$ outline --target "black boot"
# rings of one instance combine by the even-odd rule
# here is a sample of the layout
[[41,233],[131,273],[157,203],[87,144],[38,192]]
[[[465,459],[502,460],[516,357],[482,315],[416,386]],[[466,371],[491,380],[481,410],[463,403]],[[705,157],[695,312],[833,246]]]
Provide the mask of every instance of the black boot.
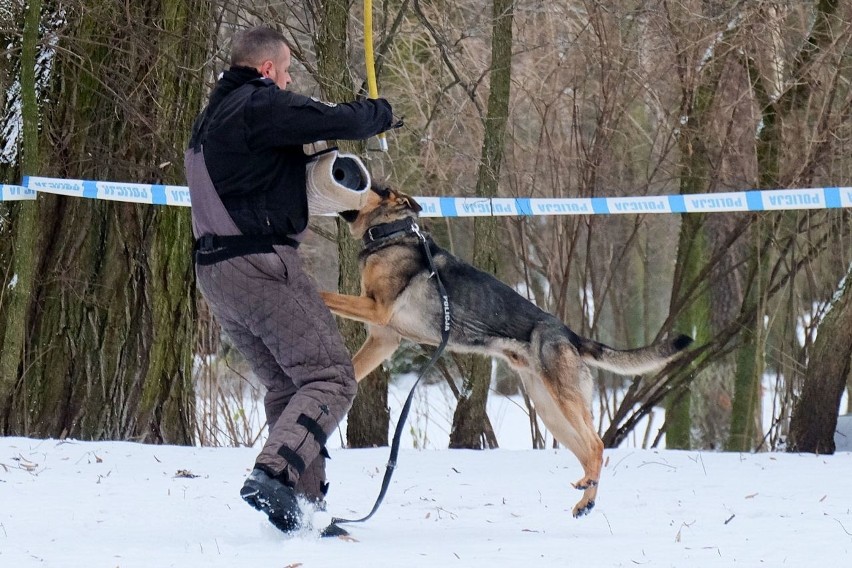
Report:
[[241,497],[251,506],[267,515],[271,523],[283,532],[291,532],[300,528],[302,516],[293,488],[272,477],[262,469],[255,468],[246,480],[240,492]]

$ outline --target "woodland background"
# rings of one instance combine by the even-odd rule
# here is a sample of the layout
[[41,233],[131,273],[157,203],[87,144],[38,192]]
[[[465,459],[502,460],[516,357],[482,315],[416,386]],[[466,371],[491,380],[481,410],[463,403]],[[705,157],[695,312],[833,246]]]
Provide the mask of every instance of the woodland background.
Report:
[[[851,185],[850,116],[852,109],[852,3],[848,0],[787,1],[655,0],[518,0],[470,1],[385,0],[373,5],[379,87],[406,125],[392,134],[387,155],[359,145],[345,148],[367,155],[373,175],[413,195],[575,197],[666,194]],[[676,330],[696,337],[694,349],[659,376],[624,379],[601,373],[597,414],[605,444],[616,447],[647,412],[664,405],[667,423],[645,440],[651,446],[664,434],[669,448],[776,449],[830,453],[842,394],[849,384],[852,359],[852,210],[836,209],[789,212],[452,219],[432,219],[428,229],[448,249],[508,282],[579,333],[619,347],[634,347]],[[243,401],[258,398],[244,365],[210,319],[194,284],[188,210],[41,195],[37,201],[0,203],[0,434],[184,444],[251,444],[257,439]],[[332,101],[364,96],[363,7],[343,0],[230,1],[0,0],[0,182],[17,184],[24,174],[183,185],[182,156],[192,122],[226,61],[232,31],[260,23],[276,27],[291,39],[295,58],[293,89]],[[485,410],[486,398],[521,388],[505,367],[478,357],[443,357],[435,380],[448,380],[457,396],[450,447],[497,447]],[[362,385],[348,420],[347,443],[354,448],[388,443],[387,384],[399,373],[419,369],[425,350],[411,345]],[[356,244],[337,221],[315,218],[305,254],[322,288],[357,292]],[[359,325],[340,321],[352,349],[364,339]],[[769,399],[775,420],[769,429],[760,426],[761,402]],[[545,444],[531,408],[531,445]],[[773,395],[760,392],[768,377]]]

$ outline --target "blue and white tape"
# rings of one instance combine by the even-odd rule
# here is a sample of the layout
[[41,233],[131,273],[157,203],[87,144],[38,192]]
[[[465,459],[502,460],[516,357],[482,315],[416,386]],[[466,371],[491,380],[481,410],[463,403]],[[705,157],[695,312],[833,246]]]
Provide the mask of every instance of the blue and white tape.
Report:
[[0,184],[0,201],[36,200],[37,193],[33,190],[22,186],[12,185]]
[[137,203],[161,205],[190,206],[189,189],[184,186],[176,186],[149,184],[63,179],[29,176],[24,178],[24,187],[36,191],[70,196]]
[[[684,213],[852,208],[852,187],[826,187],[824,188],[760,190],[721,193],[651,196],[579,198],[482,198],[414,197],[423,208],[422,217],[529,216]],[[118,201],[161,205],[190,206],[189,189],[184,186],[179,186],[75,180],[29,176],[24,178],[23,186],[2,185],[1,201],[35,199],[38,192]]]

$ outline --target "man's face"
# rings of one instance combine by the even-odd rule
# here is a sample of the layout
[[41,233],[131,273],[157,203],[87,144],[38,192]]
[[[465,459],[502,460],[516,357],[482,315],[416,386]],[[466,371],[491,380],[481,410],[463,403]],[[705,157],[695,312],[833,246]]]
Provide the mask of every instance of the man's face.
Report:
[[292,79],[290,75],[289,70],[291,63],[291,55],[288,47],[282,44],[281,50],[278,57],[274,60],[268,60],[262,63],[258,70],[265,77],[269,78],[281,89],[286,89]]

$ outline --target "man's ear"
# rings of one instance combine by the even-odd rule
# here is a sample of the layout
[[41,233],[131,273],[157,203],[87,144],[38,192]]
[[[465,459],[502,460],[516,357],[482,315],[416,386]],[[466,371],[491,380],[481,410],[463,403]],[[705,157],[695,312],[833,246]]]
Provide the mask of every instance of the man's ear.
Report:
[[274,63],[270,60],[266,60],[259,66],[258,70],[263,77],[269,77],[270,72],[274,66]]

